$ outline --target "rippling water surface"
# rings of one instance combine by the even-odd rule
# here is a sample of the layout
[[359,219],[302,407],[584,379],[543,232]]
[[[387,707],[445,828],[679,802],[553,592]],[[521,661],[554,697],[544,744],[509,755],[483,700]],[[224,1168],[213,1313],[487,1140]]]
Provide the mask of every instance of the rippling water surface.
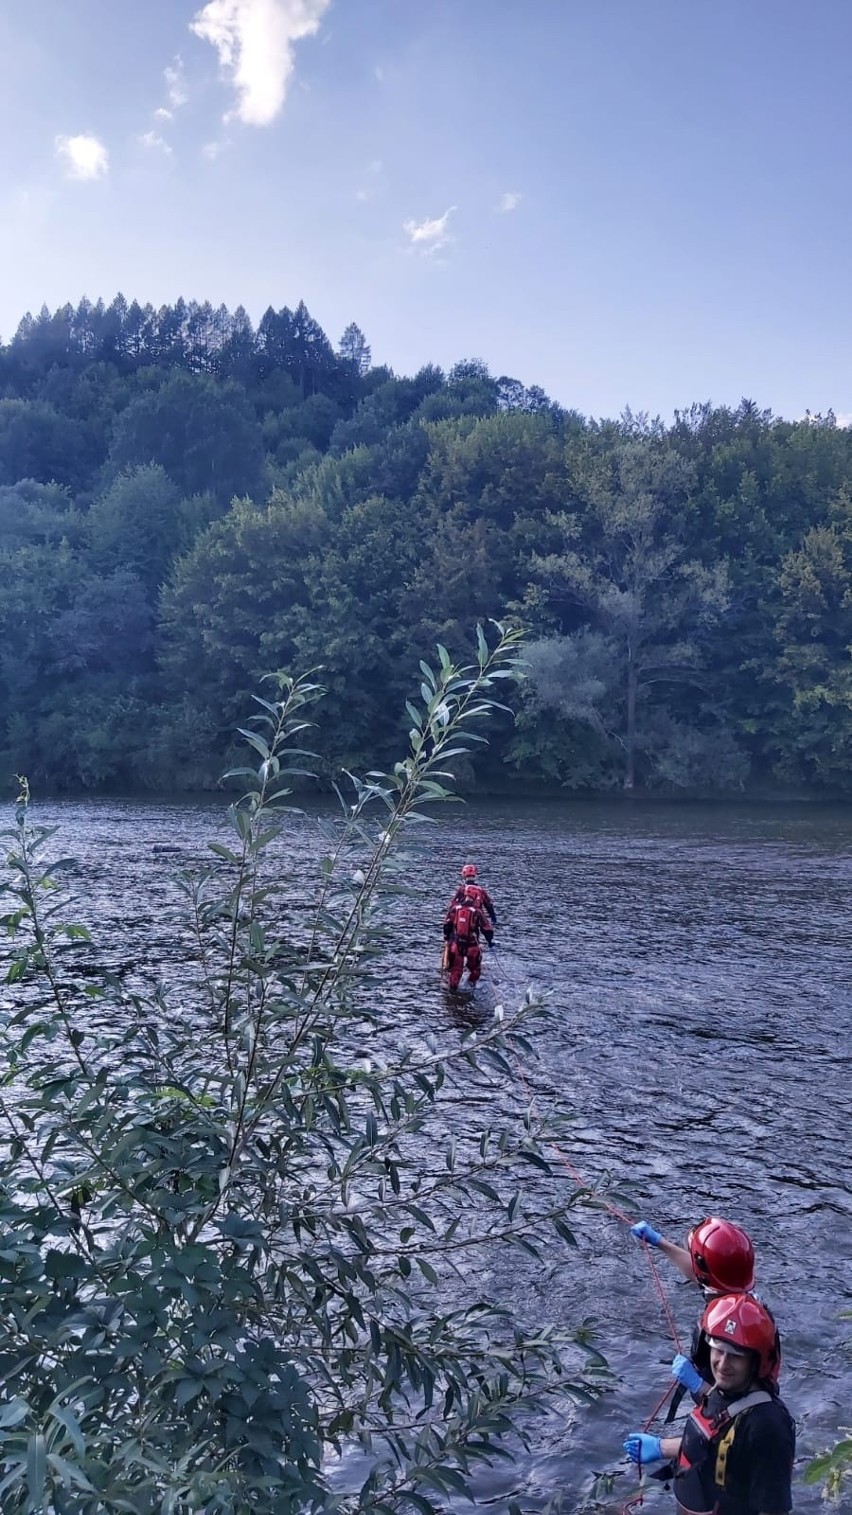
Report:
[[[756,1242],[759,1290],[778,1316],[784,1342],[783,1395],[797,1419],[802,1462],[852,1422],[852,1323],[838,1317],[852,1307],[849,1148],[852,1081],[848,1056],[852,981],[852,812],[812,807],[651,806],[640,803],[501,804],[450,806],[411,844],[413,899],[406,903],[385,995],[406,1036],[429,1030],[451,1040],[461,1032],[436,979],[441,917],[461,861],[474,858],[499,910],[498,950],[482,998],[531,981],[550,992],[555,1015],[537,1050],[536,1089],[559,1089],[577,1113],[569,1161],[592,1181],[604,1173],[637,1195],[637,1209],[675,1240],[707,1212],[741,1221]],[[571,1512],[587,1497],[593,1472],[618,1466],[622,1436],[643,1423],[666,1383],[672,1343],[646,1261],[624,1225],[602,1212],[583,1217],[577,1251],[554,1250],[553,1267],[518,1278],[514,1260],[475,1281],[507,1297],[526,1320],[598,1321],[599,1341],[621,1381],[598,1405],[575,1412],[571,1427],[552,1415],[535,1426],[534,1449],[513,1472],[481,1475],[480,1501],[500,1511],[512,1486],[542,1510]],[[76,916],[93,925],[102,962],[133,981],[179,981],[189,942],[174,872],[204,857],[205,841],[222,831],[222,806],[105,802],[40,805],[36,818],[61,825],[61,850],[78,858]],[[701,1297],[663,1264],[661,1271],[680,1330],[687,1337]],[[323,850],[312,818],[292,821],[300,864]],[[817,1491],[797,1485],[796,1515],[822,1509]],[[607,1509],[618,1510],[637,1486],[624,1475]],[[507,1086],[506,1109],[526,1094]]]

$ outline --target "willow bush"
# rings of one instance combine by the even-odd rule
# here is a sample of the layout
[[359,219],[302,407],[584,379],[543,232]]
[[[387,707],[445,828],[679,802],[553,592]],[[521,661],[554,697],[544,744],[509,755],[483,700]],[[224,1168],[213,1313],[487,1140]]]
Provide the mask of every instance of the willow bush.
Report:
[[[535,1258],[572,1239],[571,1213],[591,1198],[551,1176],[547,1144],[555,1129],[531,1108],[501,1118],[516,1056],[532,1054],[525,1023],[546,1010],[531,993],[442,1047],[415,1034],[407,1046],[392,1015],[376,1006],[369,986],[388,964],[385,920],[402,885],[396,844],[435,802],[452,798],[452,762],[471,749],[505,679],[517,675],[518,637],[498,627],[468,667],[455,667],[442,647],[435,668],[422,663],[419,701],[409,703],[410,751],[389,773],[347,778],[340,821],[319,867],[307,861],[284,799],[302,752],[317,685],[278,674],[244,733],[253,765],[237,771],[243,796],[228,810],[231,844],[212,843],[209,869],[183,879],[195,945],[192,985],[133,996],[104,974],[80,990],[74,954],[97,954],[87,929],[70,921],[52,829],[34,825],[25,781],[6,838],[6,980],[14,1002],[5,1014],[0,1205],[0,1505],[4,1512],[259,1512],[436,1510],[469,1489],[478,1463],[510,1455],[532,1411],[599,1393],[607,1373],[581,1327],[574,1333],[524,1323],[476,1290],[483,1264],[516,1247]],[[294,912],[283,896],[296,878],[305,908]],[[474,1085],[481,1118],[477,1127],[467,1103]]]
[[[852,1427],[842,1426],[842,1434],[829,1450],[812,1458],[804,1472],[803,1481],[807,1484],[821,1485],[823,1497],[827,1503],[840,1504],[852,1491]],[[845,1355],[849,1357],[852,1341],[847,1337],[842,1345]],[[852,1320],[852,1311],[841,1311],[838,1318],[842,1320]]]

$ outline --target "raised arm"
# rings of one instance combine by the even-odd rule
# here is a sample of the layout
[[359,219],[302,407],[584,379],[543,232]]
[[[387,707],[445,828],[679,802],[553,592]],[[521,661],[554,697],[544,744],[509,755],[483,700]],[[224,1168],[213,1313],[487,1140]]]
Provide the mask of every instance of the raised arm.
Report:
[[686,1248],[668,1240],[646,1220],[641,1220],[629,1228],[634,1237],[658,1249],[668,1258],[687,1280],[695,1281],[695,1276],[689,1252]]

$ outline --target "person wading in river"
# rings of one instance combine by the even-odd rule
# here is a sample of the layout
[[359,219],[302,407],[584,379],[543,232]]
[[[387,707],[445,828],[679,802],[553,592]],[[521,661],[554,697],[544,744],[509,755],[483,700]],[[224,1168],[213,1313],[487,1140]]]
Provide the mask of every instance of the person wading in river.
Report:
[[456,897],[451,901],[443,927],[444,936],[447,947],[445,966],[449,974],[449,986],[452,991],[458,989],[466,962],[468,971],[468,985],[474,988],[481,974],[481,950],[479,942],[480,934],[484,935],[490,947],[493,939],[493,928],[472,892],[464,894],[461,900]]
[[[660,1250],[687,1280],[698,1282],[708,1302],[721,1295],[752,1292],[754,1283],[754,1249],[748,1234],[734,1223],[711,1215],[689,1231],[686,1248],[668,1240],[645,1219],[630,1227],[632,1236]],[[709,1357],[705,1346],[702,1350],[700,1322],[694,1333],[690,1357],[678,1356],[679,1371],[674,1374],[695,1399],[708,1390]],[[672,1414],[676,1409],[681,1395],[673,1400]]]
[[628,1457],[641,1467],[653,1463],[669,1463],[652,1476],[673,1480],[678,1515],[790,1515],[792,1504],[791,1482],[795,1448],[795,1423],[778,1395],[780,1343],[771,1313],[750,1294],[736,1294],[713,1298],[702,1315],[701,1330],[708,1352],[713,1384],[690,1414],[681,1437],[658,1437],[644,1433],[632,1433],[623,1444]]

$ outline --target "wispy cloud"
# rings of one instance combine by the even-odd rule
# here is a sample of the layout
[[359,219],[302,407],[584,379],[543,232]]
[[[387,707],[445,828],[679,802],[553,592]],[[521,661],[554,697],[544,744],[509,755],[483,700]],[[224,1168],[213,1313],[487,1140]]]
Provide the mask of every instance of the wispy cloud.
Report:
[[449,216],[458,208],[451,205],[442,216],[417,223],[412,218],[403,223],[403,229],[408,237],[412,248],[416,248],[428,255],[437,251],[452,240],[448,227]]
[[[175,54],[173,62],[164,68],[163,73],[166,87],[168,104],[157,107],[153,112],[153,118],[161,127],[173,122],[177,111],[187,103],[189,98],[185,80],[184,67],[181,57]],[[150,130],[140,136],[139,140],[145,147],[158,149],[167,155],[171,155],[173,148],[159,130]]]
[[184,66],[181,58],[177,54],[173,63],[165,68],[164,75],[167,87],[169,104],[172,111],[178,109],[188,102],[188,94],[185,81]]
[[93,135],[82,134],[73,136],[58,135],[55,140],[56,154],[64,169],[66,177],[81,180],[92,180],[104,177],[108,171],[109,161],[108,152],[102,141]]
[[189,30],[216,49],[222,69],[232,82],[236,91],[237,104],[224,120],[235,117],[247,125],[266,126],[274,120],[283,106],[294,67],[294,47],[298,41],[316,33],[331,0],[210,0],[192,19]]
[[173,150],[168,141],[154,129],[140,135],[139,142],[148,149],[155,149],[160,151],[167,155],[171,155]]
[[521,202],[522,194],[515,192],[508,191],[503,193],[497,206],[497,210],[503,213],[508,213],[514,211]]
[[201,149],[202,155],[210,161],[215,161],[230,144],[225,140],[212,140],[203,145]]

